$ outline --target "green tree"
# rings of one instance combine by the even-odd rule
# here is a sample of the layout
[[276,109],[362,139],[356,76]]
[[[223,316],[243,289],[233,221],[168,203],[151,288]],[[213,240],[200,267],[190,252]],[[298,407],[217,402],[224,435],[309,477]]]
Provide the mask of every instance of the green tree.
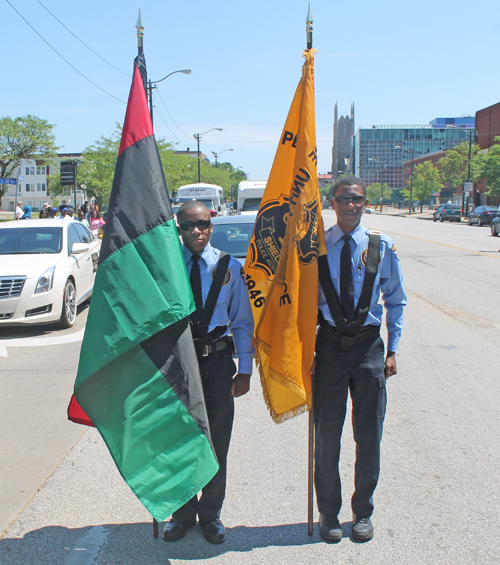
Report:
[[[452,187],[457,187],[462,186],[467,179],[468,174],[469,152],[469,142],[462,142],[453,149],[446,151],[445,156],[438,161],[439,169],[443,182]],[[479,178],[481,160],[478,154],[480,147],[474,143],[471,148],[471,179],[477,181]]]
[[[440,191],[443,185],[439,171],[430,161],[426,161],[414,167],[414,171],[412,176],[413,182],[413,188],[412,199],[420,203],[420,210],[422,213],[423,207],[423,201],[431,196],[433,192],[437,192]],[[409,184],[407,184],[405,189],[402,192],[407,200],[410,198],[410,193]]]
[[[30,115],[14,118],[8,117],[0,118],[0,177],[10,177],[22,159],[36,159],[43,160],[45,164],[51,164],[56,156],[58,148],[55,143],[54,126],[43,119]],[[7,185],[0,185],[0,202],[7,189]]]
[[488,194],[500,196],[500,136],[495,137],[495,144],[488,149],[487,153],[480,155],[480,170],[479,174],[480,178],[486,179],[486,184],[489,190]]
[[[376,205],[380,202],[381,190],[381,183],[373,183],[367,187],[367,196],[371,203]],[[382,196],[384,200],[390,199],[392,195],[393,189],[389,187],[390,186],[383,182],[383,189]]]

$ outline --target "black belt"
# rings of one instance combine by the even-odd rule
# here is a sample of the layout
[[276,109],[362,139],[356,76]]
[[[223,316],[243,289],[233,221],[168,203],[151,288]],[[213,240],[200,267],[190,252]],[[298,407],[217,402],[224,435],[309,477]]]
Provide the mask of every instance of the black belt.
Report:
[[320,318],[320,325],[327,335],[335,341],[340,344],[342,350],[350,350],[355,344],[372,339],[374,339],[380,335],[380,325],[372,325],[362,326],[359,331],[360,332],[350,335],[344,335],[339,333],[334,326],[330,325],[326,320]]
[[224,336],[218,340],[212,342],[208,344],[205,344],[203,339],[193,339],[197,355],[199,356],[206,357],[212,353],[220,351],[226,348],[228,341],[226,336]]

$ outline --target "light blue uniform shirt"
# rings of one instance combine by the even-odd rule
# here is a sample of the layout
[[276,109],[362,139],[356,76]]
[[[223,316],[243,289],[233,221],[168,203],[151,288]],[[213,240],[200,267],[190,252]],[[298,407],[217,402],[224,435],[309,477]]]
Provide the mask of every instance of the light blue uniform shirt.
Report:
[[[387,347],[388,351],[396,351],[400,341],[403,322],[403,309],[407,302],[406,294],[403,285],[402,274],[399,261],[394,244],[390,238],[382,234],[381,238],[380,249],[381,258],[376,276],[368,315],[364,325],[380,325],[383,317],[383,306],[379,302],[380,293],[387,312],[386,320],[388,332],[388,340]],[[365,266],[369,237],[369,229],[363,227],[360,223],[352,233],[350,242],[351,248],[354,300],[355,308],[361,294],[365,271]],[[336,225],[326,231],[325,236],[330,273],[336,292],[340,296],[339,282],[340,256],[344,242],[341,238],[345,233]],[[324,317],[331,325],[335,325],[320,284],[319,293],[319,307]]]
[[[212,331],[216,327],[229,325],[234,339],[236,351],[239,361],[239,373],[252,374],[252,361],[254,350],[252,343],[254,324],[247,288],[242,276],[242,266],[237,260],[231,257],[228,270],[230,276],[226,275],[210,323],[208,331]],[[209,242],[200,255],[199,260],[203,302],[205,304],[213,278],[213,272],[217,266],[220,254],[220,250],[213,248]],[[182,244],[182,251],[189,275],[193,264],[191,251]]]

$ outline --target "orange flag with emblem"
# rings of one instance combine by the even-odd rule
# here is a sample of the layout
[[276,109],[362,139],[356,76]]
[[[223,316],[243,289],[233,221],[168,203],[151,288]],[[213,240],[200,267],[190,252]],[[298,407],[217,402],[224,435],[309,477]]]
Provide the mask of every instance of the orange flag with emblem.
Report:
[[312,389],[310,372],[314,357],[318,300],[318,254],[326,253],[317,176],[317,159],[314,94],[314,49],[304,51],[305,60],[300,81],[291,105],[259,210],[244,269],[255,323],[254,343],[265,399],[274,422],[282,422],[309,409],[311,405]]

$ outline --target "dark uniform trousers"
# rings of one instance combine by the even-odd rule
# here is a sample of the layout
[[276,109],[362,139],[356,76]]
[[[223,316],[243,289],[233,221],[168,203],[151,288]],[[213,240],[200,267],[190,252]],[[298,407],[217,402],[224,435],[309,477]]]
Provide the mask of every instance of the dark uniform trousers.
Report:
[[227,456],[231,435],[234,416],[234,400],[231,393],[232,378],[236,372],[236,367],[232,357],[232,350],[229,344],[223,349],[204,357],[199,354],[198,358],[212,442],[219,465],[219,470],[209,483],[203,488],[201,498],[195,496],[171,516],[182,521],[189,522],[196,518],[196,513],[202,524],[219,519],[221,509],[225,495],[226,483]]
[[354,437],[356,444],[355,489],[351,502],[353,513],[362,518],[371,516],[373,509],[373,494],[378,481],[380,469],[380,446],[386,406],[386,394],[384,370],[384,344],[380,337],[358,343],[349,351],[341,350],[339,345],[320,328],[316,345],[316,366],[314,384],[314,414],[316,435],[315,446],[315,481],[318,509],[322,514],[338,516],[342,504],[339,465],[341,438],[346,412],[347,396],[349,390],[352,402],[352,420]]

